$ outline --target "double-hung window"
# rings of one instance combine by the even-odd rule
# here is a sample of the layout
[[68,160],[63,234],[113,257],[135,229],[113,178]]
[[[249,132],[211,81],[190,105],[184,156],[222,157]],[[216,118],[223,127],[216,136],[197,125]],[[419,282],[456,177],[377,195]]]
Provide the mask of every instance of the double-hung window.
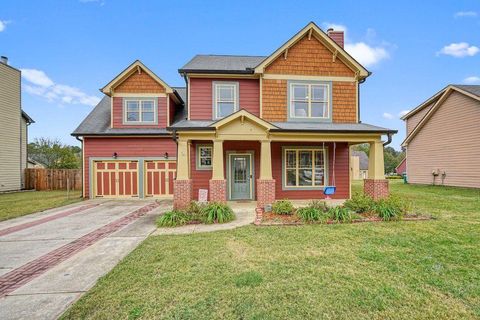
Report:
[[154,99],[125,99],[124,110],[124,123],[129,124],[152,124],[156,123],[156,104]]
[[312,188],[324,186],[326,179],[326,151],[322,148],[285,148],[283,159],[284,188],[305,188],[309,187]]
[[200,170],[208,170],[212,168],[212,161],[213,147],[210,145],[197,145],[197,169]]
[[292,82],[290,85],[290,108],[289,113],[290,119],[330,119],[330,84],[324,83],[314,83]]
[[237,111],[239,107],[238,104],[238,82],[213,82],[213,111],[214,119],[220,119],[225,117]]

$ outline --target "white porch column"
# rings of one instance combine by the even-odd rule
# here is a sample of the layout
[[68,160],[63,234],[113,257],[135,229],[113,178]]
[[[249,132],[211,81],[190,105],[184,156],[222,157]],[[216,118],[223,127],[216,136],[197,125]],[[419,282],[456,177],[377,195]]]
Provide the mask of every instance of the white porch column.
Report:
[[368,173],[369,179],[373,179],[377,180],[381,179],[385,179],[384,164],[384,155],[383,144],[381,140],[376,140],[378,141],[370,142],[369,163],[369,171]]
[[189,145],[188,140],[183,139],[179,139],[178,141],[177,164],[176,179],[179,180],[187,180],[190,178],[189,161],[189,149],[188,151]]
[[269,180],[273,179],[272,176],[271,150],[271,144],[270,140],[262,140],[261,143],[260,164],[260,175],[259,179],[262,180]]
[[223,146],[223,140],[213,140],[213,147],[212,168],[212,180],[224,180],[224,167]]

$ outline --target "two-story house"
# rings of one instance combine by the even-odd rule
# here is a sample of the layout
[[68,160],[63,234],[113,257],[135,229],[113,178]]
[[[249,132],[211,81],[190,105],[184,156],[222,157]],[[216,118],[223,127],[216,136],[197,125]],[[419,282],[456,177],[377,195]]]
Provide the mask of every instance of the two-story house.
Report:
[[135,62],[100,90],[106,95],[72,135],[83,137],[85,197],[158,197],[173,196],[175,208],[182,208],[207,190],[210,201],[256,200],[260,208],[276,199],[317,199],[325,197],[323,193],[325,186],[335,186],[334,199],[350,198],[350,145],[362,143],[370,143],[369,178],[365,180],[365,191],[376,198],[388,195],[388,184],[384,177],[383,148],[382,135],[390,136],[397,131],[360,123],[359,100],[359,86],[371,74],[343,49],[344,37],[343,32],[328,30],[326,34],[315,23],[310,23],[269,56],[197,55],[178,71],[186,82],[186,88],[172,88],[139,61]]
[[2,116],[0,118],[0,192],[20,190],[25,187],[24,171],[27,167],[28,126],[35,122],[21,108],[21,71],[9,65],[7,57],[2,56],[0,59],[0,111]]

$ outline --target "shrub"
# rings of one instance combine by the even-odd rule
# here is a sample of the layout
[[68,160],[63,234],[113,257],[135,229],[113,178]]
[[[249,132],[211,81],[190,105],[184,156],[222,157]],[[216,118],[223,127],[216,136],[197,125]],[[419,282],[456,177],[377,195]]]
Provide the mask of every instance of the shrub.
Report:
[[204,203],[200,203],[195,201],[191,201],[188,208],[187,209],[187,213],[192,221],[202,221],[204,217],[204,214],[203,209],[205,208],[206,204]]
[[352,198],[345,201],[344,206],[346,208],[357,213],[363,213],[372,211],[374,208],[375,203],[373,199],[370,197],[362,193],[355,193],[352,197]]
[[275,201],[272,207],[272,209],[273,213],[277,214],[281,214],[286,215],[293,214],[294,208],[292,202],[288,200],[284,199],[285,200],[281,200]]
[[203,222],[208,224],[217,223],[223,223],[231,221],[235,219],[235,216],[232,209],[228,205],[224,203],[216,202],[211,202],[202,208],[202,214]]
[[374,209],[375,213],[381,218],[386,221],[391,220],[399,220],[404,214],[408,213],[410,207],[410,203],[404,199],[402,199],[396,196],[391,195],[387,198],[378,200],[375,204]]
[[337,222],[350,222],[352,219],[351,211],[348,208],[340,206],[336,206],[329,209],[328,214],[331,219]]
[[326,211],[321,211],[321,210],[312,206],[307,206],[309,207],[304,207],[297,210],[297,215],[305,222],[321,222],[323,223],[327,221],[328,217],[325,212]]
[[328,210],[328,206],[327,206],[325,201],[317,200],[312,200],[308,205],[308,207],[312,208],[317,209],[322,212],[327,212]]
[[186,224],[189,220],[189,219],[186,213],[181,211],[175,210],[171,211],[168,211],[158,218],[156,222],[158,227],[173,227],[180,226]]

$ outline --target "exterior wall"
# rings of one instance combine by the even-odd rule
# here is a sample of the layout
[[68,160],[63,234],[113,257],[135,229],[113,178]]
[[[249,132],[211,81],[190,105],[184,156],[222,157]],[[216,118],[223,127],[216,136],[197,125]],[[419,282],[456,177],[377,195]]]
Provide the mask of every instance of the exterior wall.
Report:
[[[157,101],[157,118],[158,124],[150,125],[138,125],[124,124],[123,121],[124,114],[123,113],[123,109],[124,99],[121,97],[113,97],[112,107],[113,121],[113,128],[167,128],[167,97],[159,97],[155,98]],[[141,94],[138,95],[141,97]]]
[[359,180],[363,178],[360,175],[359,157],[357,156],[351,156],[350,161],[350,165],[351,175],[353,180]]
[[407,159],[405,157],[397,167],[396,166],[395,172],[398,174],[402,174],[406,172],[406,163]]
[[352,77],[356,74],[339,59],[332,61],[333,53],[328,49],[317,39],[313,35],[309,41],[307,34],[288,50],[287,59],[282,54],[265,68],[265,73],[278,74],[304,75],[315,76],[337,76]]
[[172,99],[172,95],[169,94],[168,96],[169,102],[169,117],[167,126],[171,125],[173,123],[175,114],[176,104],[174,100]]
[[[304,143],[300,142],[292,144],[292,143],[273,142],[271,146],[272,150],[272,170],[273,178],[276,182],[276,199],[324,199],[323,190],[283,190],[282,171],[282,146],[315,146],[322,147],[321,143],[314,144],[310,143]],[[349,147],[347,143],[337,143],[336,150],[336,159],[335,163],[336,193],[331,197],[335,199],[346,199],[350,197],[350,182],[349,159]],[[333,164],[333,144],[327,142],[324,146],[328,147],[328,164],[329,180],[327,184],[332,184]]]
[[433,182],[432,170],[439,170],[440,175],[435,178],[435,184],[442,184],[442,171],[446,173],[444,184],[454,186],[475,187],[480,188],[480,172],[478,168],[478,159],[480,159],[480,102],[455,91],[453,91],[439,107],[427,122],[408,144],[407,149],[407,167],[408,179],[410,183],[429,184]]
[[21,185],[22,189],[25,188],[25,170],[27,167],[27,154],[28,134],[27,123],[23,117],[22,116],[21,127]]
[[21,112],[20,108],[21,104],[21,95],[20,91],[21,77],[20,71],[1,63],[0,64],[0,109],[2,113],[0,121],[0,192],[21,189]]
[[407,119],[406,120],[406,130],[407,137],[428,112],[434,104],[435,103],[430,104]]
[[218,81],[239,82],[239,104],[240,108],[244,109],[257,116],[260,116],[260,98],[259,79],[223,79],[219,78],[215,79],[207,78],[190,78],[190,95],[189,97],[191,110],[190,111],[190,120],[212,120],[213,98],[213,82]]
[[113,152],[117,152],[119,160],[123,157],[139,158],[140,157],[156,157],[163,158],[165,153],[168,152],[169,156],[174,157],[176,156],[176,144],[171,137],[159,138],[140,137],[136,138],[129,138],[125,137],[119,138],[110,138],[106,137],[98,138],[85,137],[83,146],[84,148],[84,175],[85,179],[84,184],[84,194],[87,198],[89,196],[90,188],[89,180],[90,170],[89,166],[91,157],[103,157],[107,159],[112,159]]
[[149,75],[145,71],[139,72],[135,71],[125,80],[113,89],[115,93],[165,93],[166,91],[164,87],[162,86]]

